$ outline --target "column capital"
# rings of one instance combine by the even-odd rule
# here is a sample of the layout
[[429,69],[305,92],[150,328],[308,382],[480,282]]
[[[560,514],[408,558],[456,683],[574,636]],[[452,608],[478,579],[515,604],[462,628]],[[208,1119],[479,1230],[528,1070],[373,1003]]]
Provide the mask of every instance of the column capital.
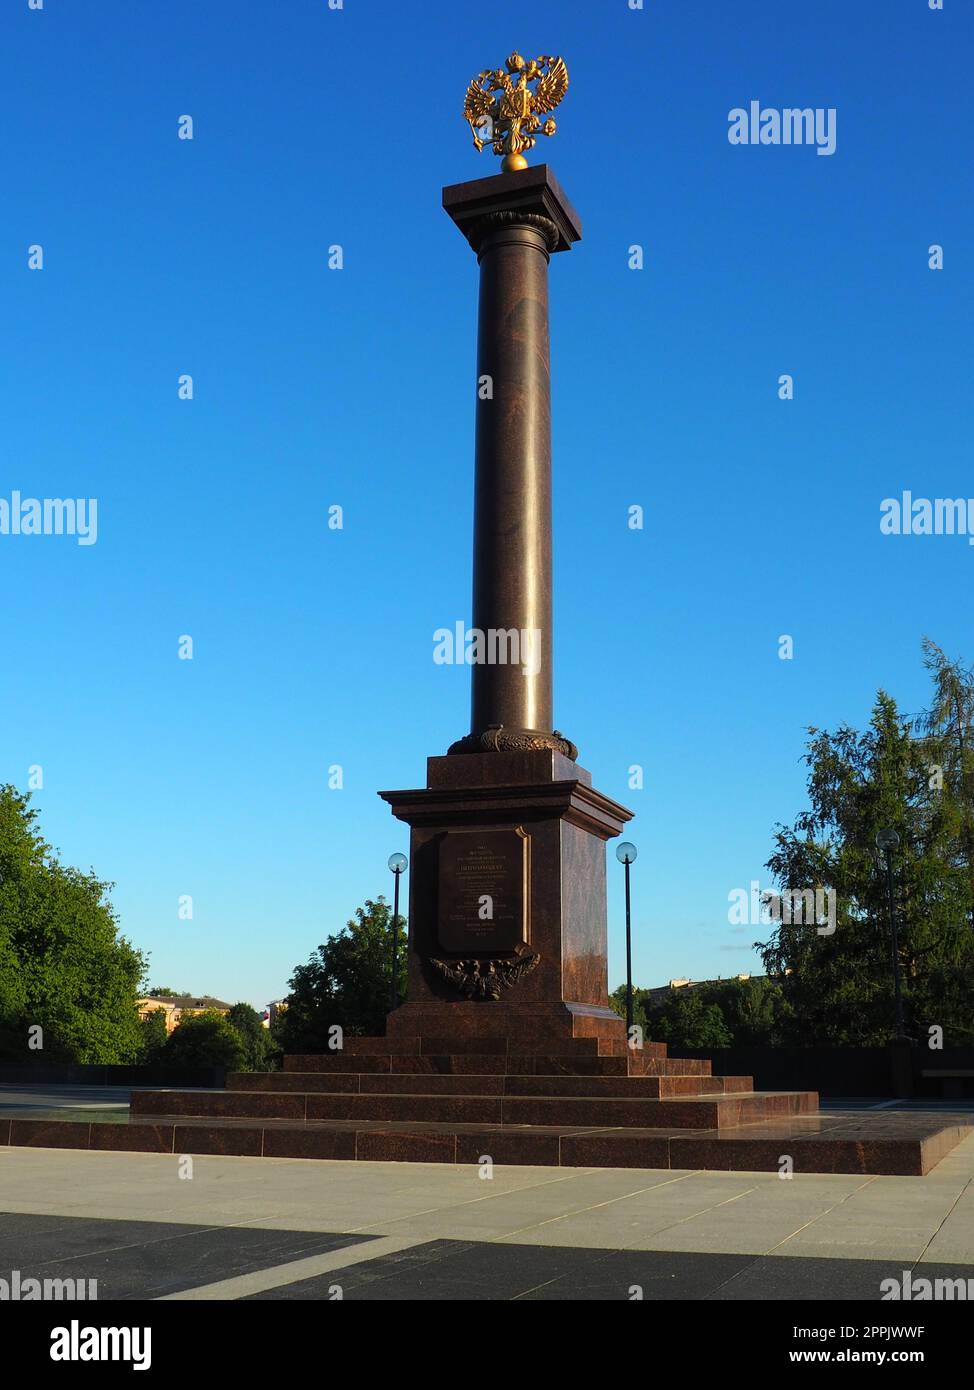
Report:
[[474,249],[479,252],[481,239],[487,231],[506,222],[534,227],[545,235],[550,252],[567,251],[582,236],[581,221],[548,165],[539,165],[516,171],[445,187],[442,194],[443,207]]

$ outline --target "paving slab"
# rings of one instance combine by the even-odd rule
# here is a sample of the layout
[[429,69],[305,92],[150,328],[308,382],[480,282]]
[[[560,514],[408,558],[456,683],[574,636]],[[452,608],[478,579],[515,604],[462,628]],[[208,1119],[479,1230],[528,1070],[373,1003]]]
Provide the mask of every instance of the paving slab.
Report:
[[497,1166],[486,1181],[475,1165],[331,1162],[210,1156],[194,1158],[191,1178],[180,1178],[178,1155],[16,1148],[0,1149],[0,1261],[12,1269],[51,1262],[108,1279],[126,1297],[324,1299],[338,1282],[347,1296],[388,1302],[410,1297],[446,1302],[464,1295],[482,1300],[619,1299],[644,1280],[644,1297],[701,1299],[878,1298],[882,1277],[939,1270],[974,1279],[974,1143],[956,1149],[951,1171],[932,1183],[905,1177],[801,1174],[785,1181],[770,1173]]

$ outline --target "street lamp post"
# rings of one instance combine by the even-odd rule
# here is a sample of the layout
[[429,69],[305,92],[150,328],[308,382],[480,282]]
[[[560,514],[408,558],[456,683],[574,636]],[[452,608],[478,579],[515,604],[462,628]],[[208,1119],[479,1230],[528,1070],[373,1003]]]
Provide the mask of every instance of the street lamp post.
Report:
[[616,849],[616,858],[624,865],[625,873],[626,952],[627,972],[626,997],[626,1016],[627,1046],[632,1047],[633,1011],[632,972],[631,955],[631,908],[630,885],[630,866],[637,858],[637,848],[630,842],[621,842]]
[[390,1011],[395,1010],[399,1004],[397,984],[398,960],[398,929],[400,878],[408,866],[406,855],[395,853],[388,858],[388,867],[394,876],[394,901],[392,923],[392,962],[390,986]]
[[887,907],[890,938],[894,987],[896,1038],[901,1041],[905,1036],[898,943],[898,932],[894,901],[893,862],[893,853],[900,843],[900,837],[894,829],[882,829],[876,833],[875,842],[885,858]]

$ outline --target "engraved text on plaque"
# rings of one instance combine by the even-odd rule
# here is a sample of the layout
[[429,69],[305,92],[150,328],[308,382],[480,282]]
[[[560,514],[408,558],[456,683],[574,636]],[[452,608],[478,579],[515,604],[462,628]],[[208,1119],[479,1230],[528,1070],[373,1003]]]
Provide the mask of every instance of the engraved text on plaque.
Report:
[[440,845],[438,883],[438,936],[441,947],[450,953],[476,955],[513,951],[528,939],[528,909],[529,837],[519,828],[478,831],[447,831]]

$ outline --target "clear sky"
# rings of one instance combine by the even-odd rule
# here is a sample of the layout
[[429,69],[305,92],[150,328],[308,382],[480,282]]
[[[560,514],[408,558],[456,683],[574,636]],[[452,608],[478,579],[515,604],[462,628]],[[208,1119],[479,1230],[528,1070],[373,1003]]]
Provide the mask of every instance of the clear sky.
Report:
[[[31,766],[43,767],[42,827],[66,860],[110,878],[125,934],[152,955],[152,982],[261,1004],[284,993],[288,974],[367,897],[390,891],[386,857],[409,841],[375,791],[423,785],[426,759],[467,730],[469,670],[433,664],[433,630],[469,618],[477,262],[439,205],[441,186],[497,172],[498,160],[474,150],[460,114],[467,81],[511,52],[564,54],[572,77],[556,134],[529,157],[549,162],[583,219],[584,240],[551,263],[555,459],[556,724],[577,742],[597,787],[634,808],[635,978],[644,985],[758,969],[753,930],[728,925],[728,892],[765,876],[773,826],[804,806],[804,728],[864,722],[879,684],[914,711],[926,698],[921,635],[971,660],[974,550],[963,536],[881,536],[882,498],[974,496],[970,443],[972,9],[967,0],[752,0],[536,1],[529,8],[384,0],[169,0],[165,3],[6,0],[2,10],[0,496],[98,498],[98,538],[0,535],[4,657],[0,691],[0,778],[26,788]],[[729,111],[750,104],[836,109],[836,149],[728,143]],[[621,868],[610,858],[611,983],[622,979]],[[929,245],[944,246],[944,269],[928,269]],[[330,505],[344,507],[344,530],[328,529]],[[645,508],[644,530],[628,529],[631,505]],[[180,375],[193,375],[194,399],[178,399]],[[28,270],[28,247],[41,245],[44,269]],[[180,116],[193,116],[193,140],[177,139]],[[644,247],[645,269],[629,269],[630,246]],[[193,920],[179,920],[179,896],[193,896]],[[794,376],[794,400],[778,399],[784,373]],[[178,659],[180,636],[193,637],[194,659]],[[631,765],[644,768],[644,789],[628,787]]]

